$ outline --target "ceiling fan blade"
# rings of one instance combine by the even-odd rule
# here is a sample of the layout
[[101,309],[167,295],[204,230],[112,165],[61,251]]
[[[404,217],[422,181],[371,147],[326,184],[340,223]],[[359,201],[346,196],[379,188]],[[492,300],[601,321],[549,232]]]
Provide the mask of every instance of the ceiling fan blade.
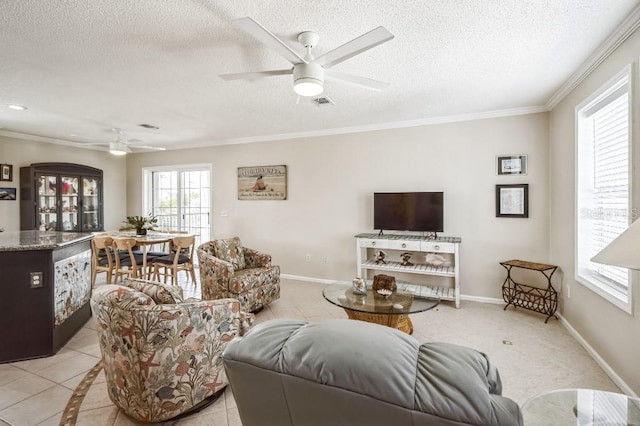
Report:
[[138,149],[153,150],[160,151],[164,151],[167,149],[163,147],[159,147],[144,145],[126,145],[130,148]]
[[79,141],[71,141],[74,143],[78,145],[87,146],[108,146],[109,144],[109,142],[92,142],[88,143]]
[[247,80],[251,81],[263,78],[278,76],[283,75],[289,75],[293,73],[293,69],[283,69],[279,70],[261,71],[255,72],[235,73],[227,74],[223,74],[219,75],[222,79],[227,81],[238,80]]
[[348,59],[394,38],[394,35],[381,26],[369,32],[362,35],[357,38],[342,45],[334,49],[315,59],[313,62],[327,68],[340,63]]
[[250,17],[244,17],[234,21],[235,25],[251,35],[259,41],[266,45],[293,64],[306,63],[306,61],[286,44],[267,29]]
[[336,70],[325,70],[325,78],[340,81],[357,86],[377,91],[382,91],[389,87],[389,83],[383,82],[377,80],[371,79],[364,77],[356,76],[335,71]]

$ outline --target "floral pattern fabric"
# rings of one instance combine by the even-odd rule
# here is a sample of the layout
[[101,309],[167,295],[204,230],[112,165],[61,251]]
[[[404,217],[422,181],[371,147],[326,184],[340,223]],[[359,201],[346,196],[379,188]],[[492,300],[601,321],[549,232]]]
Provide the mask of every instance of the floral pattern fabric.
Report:
[[208,299],[234,298],[239,300],[243,311],[252,312],[280,298],[280,266],[271,264],[271,256],[246,247],[243,248],[247,269],[235,270],[230,262],[218,258],[215,254],[217,253],[214,242],[210,241],[199,246],[197,251],[201,281],[202,297]]
[[172,286],[140,280],[126,280],[127,286],[115,285],[105,285],[95,288],[91,300],[91,308],[98,324],[98,333],[107,384],[108,393],[113,403],[131,417],[144,422],[160,422],[177,416],[226,386],[228,382],[222,364],[221,354],[229,341],[244,332],[254,321],[253,315],[242,312],[238,300],[232,299],[163,303],[161,299],[182,297],[171,292]]
[[157,282],[148,280],[132,278],[126,278],[126,286],[137,290],[148,295],[160,303],[167,304],[184,303],[182,288],[178,286],[168,285],[164,284],[160,285]]
[[214,240],[213,244],[215,249],[214,256],[231,263],[235,270],[241,270],[246,268],[244,251],[239,236],[227,239],[222,239]]

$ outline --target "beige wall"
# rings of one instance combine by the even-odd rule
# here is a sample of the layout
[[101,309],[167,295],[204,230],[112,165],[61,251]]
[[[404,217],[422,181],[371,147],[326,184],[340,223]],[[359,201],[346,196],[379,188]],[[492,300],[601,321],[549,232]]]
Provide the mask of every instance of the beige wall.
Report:
[[[634,140],[635,156],[634,164],[636,171],[634,178],[635,188],[634,195],[636,200],[640,200],[639,169],[638,130],[638,53],[640,49],[640,33],[636,32],[624,43],[550,113],[550,223],[551,261],[561,267],[564,273],[564,285],[562,314],[571,325],[617,373],[636,394],[640,394],[640,370],[637,366],[637,358],[640,351],[640,321],[619,309],[574,280],[574,229],[575,169],[574,160],[575,138],[575,107],[631,62],[634,66],[632,84],[635,88],[636,103],[633,113],[635,136]],[[634,298],[638,299],[638,284],[635,276]],[[570,288],[570,299],[567,295],[566,287]],[[640,203],[636,201],[635,208],[639,207]],[[636,302],[636,316],[638,311]]]
[[[0,187],[17,187],[19,200],[19,168],[33,163],[48,162],[64,162],[82,164],[102,169],[104,178],[105,228],[110,229],[118,228],[125,217],[126,187],[126,159],[115,157],[105,152],[64,146],[18,139],[9,138],[0,136],[0,163],[13,165],[13,182],[0,182]],[[0,227],[8,231],[20,229],[20,201],[0,201]]]
[[[285,274],[326,279],[351,279],[355,274],[355,233],[373,232],[373,191],[445,191],[445,235],[461,236],[461,292],[467,295],[498,298],[505,271],[497,262],[513,258],[548,262],[548,115],[538,114],[364,133],[185,150],[128,156],[128,214],[141,214],[141,171],[144,166],[211,163],[213,172],[213,237],[240,236],[245,245],[271,253]],[[237,166],[286,164],[288,168],[288,199],[284,201],[237,201]],[[497,183],[528,183],[530,187],[530,219],[496,218],[494,191]],[[495,175],[495,156],[507,154],[529,154],[529,174],[521,177]],[[229,217],[220,217],[220,210],[228,210]],[[328,265],[322,262],[322,256],[329,256]],[[305,254],[310,254],[312,261],[305,263]]]

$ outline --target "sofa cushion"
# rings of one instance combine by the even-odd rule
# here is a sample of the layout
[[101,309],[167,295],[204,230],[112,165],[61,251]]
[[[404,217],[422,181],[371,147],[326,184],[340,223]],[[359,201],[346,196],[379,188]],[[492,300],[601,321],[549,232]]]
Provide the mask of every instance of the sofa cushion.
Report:
[[143,293],[151,297],[156,304],[174,304],[183,302],[182,289],[177,286],[169,285],[147,280],[132,278],[125,278],[125,285]]
[[227,239],[222,239],[214,240],[214,244],[216,253],[215,257],[231,263],[235,270],[240,270],[245,269],[246,262],[245,264],[244,250],[239,237],[235,237]]

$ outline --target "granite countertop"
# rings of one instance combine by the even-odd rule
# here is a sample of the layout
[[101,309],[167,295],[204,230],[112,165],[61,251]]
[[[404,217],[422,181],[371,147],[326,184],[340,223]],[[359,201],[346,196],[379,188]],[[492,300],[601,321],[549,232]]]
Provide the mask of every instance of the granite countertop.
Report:
[[28,231],[10,231],[0,232],[0,252],[5,251],[49,250],[59,248],[71,244],[92,239],[92,235],[87,233],[65,232],[43,231],[30,230]]

